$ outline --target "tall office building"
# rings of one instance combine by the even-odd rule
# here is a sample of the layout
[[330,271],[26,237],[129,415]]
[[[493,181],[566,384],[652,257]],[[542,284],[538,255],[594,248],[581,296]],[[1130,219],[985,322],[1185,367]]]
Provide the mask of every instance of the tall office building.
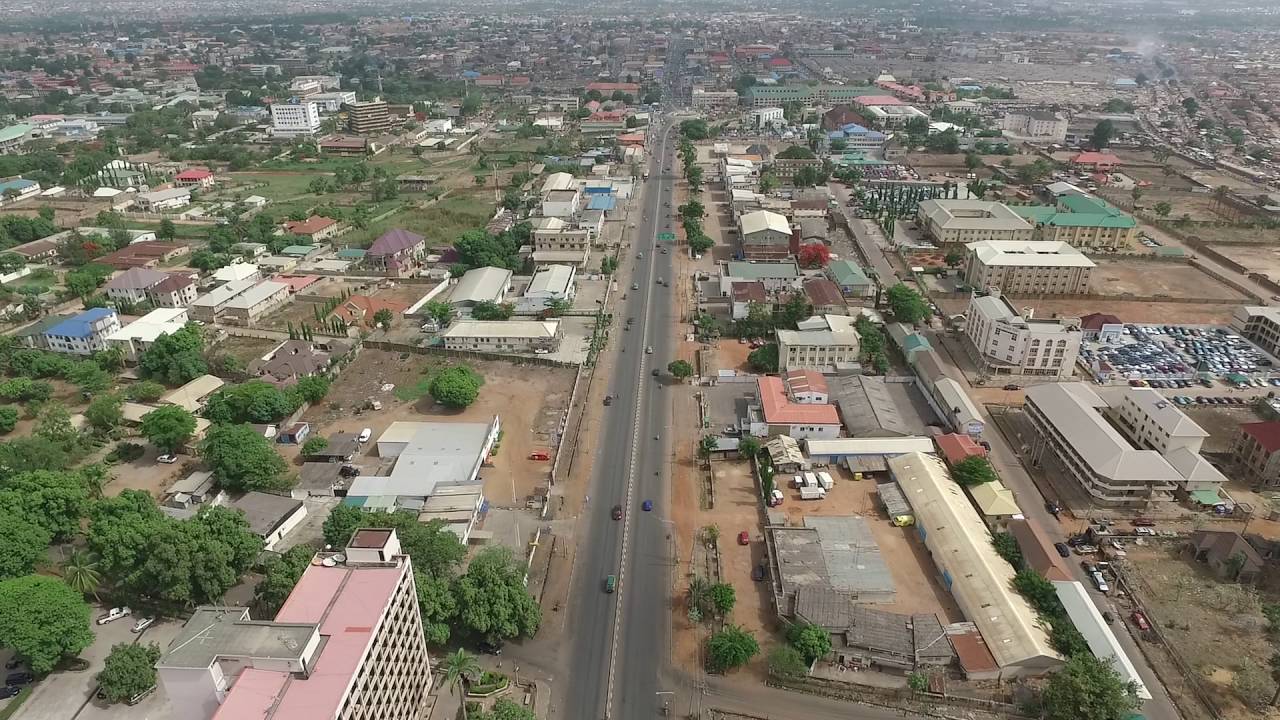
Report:
[[289,137],[304,135],[313,135],[319,131],[321,123],[317,103],[308,101],[293,103],[279,103],[271,105],[272,126],[275,135]]
[[359,134],[370,134],[384,132],[390,128],[390,117],[387,103],[379,97],[371,101],[351,103],[347,106],[348,116],[348,127],[351,132]]
[[318,553],[273,621],[254,621],[244,607],[200,606],[157,663],[158,675],[177,717],[187,719],[234,718],[238,720],[417,720],[432,680],[410,558],[403,554],[394,529],[362,529],[355,532],[343,553]]

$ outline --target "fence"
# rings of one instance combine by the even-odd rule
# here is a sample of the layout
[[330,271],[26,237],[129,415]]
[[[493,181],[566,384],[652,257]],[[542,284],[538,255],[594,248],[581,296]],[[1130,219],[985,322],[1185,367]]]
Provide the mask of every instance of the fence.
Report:
[[961,695],[943,694],[926,691],[913,692],[897,688],[886,688],[848,683],[811,677],[789,680],[770,677],[766,682],[767,686],[898,710],[912,714],[943,718],[953,717],[944,706],[960,707],[993,713],[1008,718],[1025,718],[1015,705],[998,701]]
[[418,355],[435,355],[465,359],[478,359],[502,361],[517,364],[527,364],[551,367],[579,367],[578,364],[552,359],[542,356],[517,356],[490,352],[454,350],[436,346],[420,346],[388,341],[364,340],[365,347],[393,352],[411,353]]

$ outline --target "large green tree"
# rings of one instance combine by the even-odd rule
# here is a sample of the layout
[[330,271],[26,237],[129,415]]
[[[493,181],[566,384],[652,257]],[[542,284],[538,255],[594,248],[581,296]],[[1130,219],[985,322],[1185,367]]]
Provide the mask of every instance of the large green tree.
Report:
[[957,483],[966,486],[973,486],[999,480],[990,462],[986,458],[979,456],[970,456],[953,465],[951,469],[953,477]]
[[195,417],[188,410],[176,405],[165,405],[144,415],[140,424],[140,432],[150,442],[165,453],[172,453],[183,446],[196,430],[197,424]]
[[779,346],[775,343],[768,343],[750,352],[748,356],[748,365],[753,371],[761,373],[774,373],[778,371],[779,359]]
[[898,283],[889,289],[887,293],[887,299],[896,319],[901,322],[908,324],[915,324],[927,318],[930,311],[927,304],[918,292],[904,284]]
[[289,481],[284,475],[288,464],[275,450],[271,443],[258,431],[246,424],[217,424],[210,429],[200,447],[200,452],[217,479],[225,489],[235,492],[258,490],[281,490],[289,487]]
[[170,385],[180,385],[207,373],[208,367],[203,355],[203,339],[199,326],[189,325],[179,331],[159,337],[139,358],[139,365],[144,375]]
[[706,663],[708,671],[720,673],[745,665],[760,649],[758,643],[752,634],[739,626],[726,625],[723,629],[711,636],[707,642]]
[[1069,659],[1063,668],[1051,676],[1042,693],[1043,712],[1046,720],[1126,720],[1139,706],[1135,683],[1126,683],[1109,663],[1088,653],[1081,653]]
[[467,366],[454,366],[438,373],[431,383],[429,390],[433,398],[442,404],[452,408],[464,408],[470,406],[477,398],[484,381],[481,375]]
[[290,393],[262,380],[252,380],[222,388],[209,397],[203,416],[215,423],[272,423],[283,419],[298,409],[300,396]]
[[104,393],[93,398],[84,413],[86,421],[97,431],[101,433],[107,433],[116,428],[123,422],[123,398],[115,393]]
[[831,651],[832,646],[829,634],[825,628],[811,623],[796,623],[789,628],[787,634],[788,640],[805,659],[806,664],[811,664]]
[[0,542],[6,550],[0,554],[0,579],[10,579],[30,574],[45,555],[52,540],[52,534],[47,530],[24,515],[8,508],[0,508]]
[[506,638],[532,637],[540,625],[541,611],[539,604],[529,592],[524,581],[524,567],[513,555],[509,548],[496,546],[484,549],[473,558],[464,574],[458,577],[454,585],[454,593],[459,609],[458,617],[461,625],[468,630],[493,641]]
[[33,672],[41,675],[50,672],[62,658],[75,656],[94,641],[90,627],[90,608],[79,594],[56,578],[36,574],[0,581],[0,645],[12,649],[19,657],[24,658]]
[[144,645],[129,643],[119,643],[113,646],[105,661],[103,670],[97,676],[101,689],[109,703],[124,702],[148,690],[157,683],[155,665],[161,655],[160,647],[154,643]]
[[80,531],[81,520],[88,514],[91,491],[84,471],[33,470],[14,474],[0,480],[0,508],[19,515],[40,526],[56,540],[62,541],[70,538]]

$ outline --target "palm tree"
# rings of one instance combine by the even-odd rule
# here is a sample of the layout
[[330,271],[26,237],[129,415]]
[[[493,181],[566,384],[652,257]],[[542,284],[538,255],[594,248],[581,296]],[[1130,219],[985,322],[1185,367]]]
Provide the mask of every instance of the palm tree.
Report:
[[65,583],[74,590],[82,595],[92,594],[95,600],[99,600],[97,590],[102,582],[102,577],[97,559],[87,551],[77,550],[71,553],[63,567],[63,578]]
[[454,654],[447,656],[442,665],[446,685],[452,694],[461,684],[463,690],[461,700],[464,720],[467,716],[466,705],[466,687],[471,677],[476,676],[482,671],[476,658],[463,649],[459,649]]

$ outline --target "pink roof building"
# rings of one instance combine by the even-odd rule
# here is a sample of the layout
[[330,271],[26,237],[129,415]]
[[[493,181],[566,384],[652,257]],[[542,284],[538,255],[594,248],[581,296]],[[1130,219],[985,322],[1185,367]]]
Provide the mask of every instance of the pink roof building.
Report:
[[155,667],[174,708],[181,708],[183,717],[204,720],[309,720],[321,718],[372,717],[353,712],[352,703],[379,710],[376,717],[416,717],[432,681],[410,559],[403,555],[394,529],[361,529],[354,533],[344,553],[321,553],[308,568],[273,621],[254,621],[244,607],[200,606]]
[[788,435],[796,439],[826,439],[839,437],[840,423],[836,407],[830,404],[798,403],[789,396],[786,385],[780,377],[765,376],[758,379],[758,390],[760,402],[760,415],[769,436]]

